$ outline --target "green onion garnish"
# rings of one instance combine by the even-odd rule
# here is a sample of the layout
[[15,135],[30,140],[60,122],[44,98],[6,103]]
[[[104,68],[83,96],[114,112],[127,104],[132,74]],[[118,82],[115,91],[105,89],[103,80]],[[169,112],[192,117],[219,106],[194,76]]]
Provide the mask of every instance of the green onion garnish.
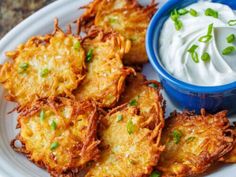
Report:
[[121,114],[117,116],[117,122],[121,121],[123,118],[123,114],[122,116]]
[[175,27],[177,31],[181,30],[183,26],[183,24],[180,20],[176,19],[178,20],[174,21]]
[[81,46],[79,41],[77,41],[74,45],[74,49],[77,50],[79,50]]
[[57,126],[56,122],[53,120],[51,124],[51,130],[56,130]]
[[25,71],[29,66],[29,64],[27,63],[21,63],[19,66],[21,69]]
[[133,133],[135,129],[135,125],[133,124],[132,120],[128,120],[127,125],[127,130],[129,134],[132,134]]
[[161,177],[161,176],[160,172],[159,172],[155,170],[155,171],[152,172],[150,176],[151,177]]
[[174,130],[172,134],[173,136],[174,143],[177,144],[179,143],[182,136],[182,133],[178,130]]
[[190,14],[191,15],[195,17],[199,16],[198,15],[198,12],[195,10],[191,8],[189,12]]
[[201,59],[205,62],[209,62],[211,58],[209,54],[210,53],[204,52],[202,56],[201,55]]
[[188,49],[188,52],[193,53],[195,52],[198,47],[197,45],[193,45],[193,47],[192,45],[190,49]]
[[117,22],[117,18],[111,17],[109,19],[109,23],[112,23],[110,24],[115,23]]
[[57,142],[53,142],[50,147],[51,150],[55,150],[59,145],[59,143]]
[[188,143],[192,142],[195,138],[196,137],[189,137],[188,139],[187,137],[186,143]]
[[235,26],[236,24],[236,20],[229,20],[228,23],[229,26]]
[[93,56],[93,49],[89,49],[89,50],[86,56],[86,61],[89,62],[90,62]]
[[137,106],[138,103],[136,99],[132,99],[129,103],[130,106]]
[[179,16],[180,15],[184,15],[188,13],[188,10],[184,8],[180,9],[178,11]]
[[179,15],[176,9],[174,9],[171,13],[171,15],[170,16],[173,21],[174,21],[178,20],[179,16]]
[[190,53],[192,60],[196,63],[200,62],[199,61],[197,52],[195,52],[198,47],[197,45],[193,45],[188,51]]
[[48,75],[49,71],[46,67],[45,69],[41,70],[40,75],[42,77],[46,77]]
[[233,53],[236,49],[234,46],[228,46],[230,47],[226,47],[222,52],[223,55],[229,55]]
[[40,120],[41,122],[44,121],[45,117],[45,111],[43,110],[41,110],[40,115]]
[[205,43],[209,42],[212,38],[213,24],[213,23],[208,26],[208,30],[207,35],[203,36],[199,38],[199,42],[204,42]]
[[148,85],[151,87],[157,89],[158,87],[156,84],[152,83]]
[[227,36],[227,39],[226,39],[228,43],[233,43],[235,40],[235,35],[233,34],[229,34],[231,35]]
[[215,18],[218,18],[219,15],[218,12],[210,8],[207,8],[205,12],[206,17],[207,16],[211,16]]

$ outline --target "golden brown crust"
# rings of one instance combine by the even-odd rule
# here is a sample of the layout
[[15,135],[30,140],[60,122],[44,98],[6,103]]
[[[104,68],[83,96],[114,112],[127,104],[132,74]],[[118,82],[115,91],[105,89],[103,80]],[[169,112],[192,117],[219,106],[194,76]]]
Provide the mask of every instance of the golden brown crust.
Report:
[[[34,104],[28,105],[22,109],[18,118],[18,128],[22,128],[19,134],[12,142],[11,145],[15,151],[25,154],[27,158],[37,165],[48,170],[49,173],[53,176],[72,176],[87,165],[91,161],[97,160],[99,156],[100,152],[98,148],[99,140],[97,140],[97,122],[99,121],[99,117],[96,106],[93,102],[88,101],[79,103],[74,100],[63,98],[55,98],[52,100],[39,100]],[[15,141],[20,141],[22,145],[21,147],[17,147]],[[52,150],[52,144],[58,143],[56,148]],[[43,110],[44,112],[43,120],[40,115]],[[52,126],[53,121],[54,122],[54,129]]]
[[31,38],[24,44],[19,45],[15,51],[7,52],[6,55],[13,60],[12,62],[8,62],[3,65],[0,70],[0,82],[8,92],[7,100],[14,101],[23,106],[40,98],[46,98],[50,96],[72,96],[71,92],[81,83],[84,78],[85,64],[85,53],[82,47],[75,49],[75,44],[80,42],[80,38],[72,35],[71,32],[65,33],[58,27],[58,23],[56,19],[55,24],[55,28],[54,33],[43,36],[35,36]]
[[124,60],[124,64],[142,64],[147,62],[148,58],[146,54],[145,45],[145,37],[147,28],[150,20],[153,15],[157,9],[157,5],[153,3],[146,7],[142,7],[136,0],[95,0],[88,5],[84,7],[86,11],[78,21],[79,27],[86,31],[92,27],[93,25],[102,27],[103,29],[108,30],[112,29],[118,32],[122,35],[128,39],[132,41],[132,46],[130,51],[125,55]]
[[180,176],[182,177],[187,176],[191,176],[203,173],[204,172],[221,157],[223,156],[232,149],[234,142],[234,138],[231,132],[229,121],[226,116],[226,111],[220,112],[214,115],[208,114],[202,109],[201,115],[196,115],[190,112],[177,113],[173,113],[170,118],[166,120],[165,125],[166,125],[163,131],[161,142],[166,146],[165,149],[161,155],[160,160],[157,167],[162,173],[163,177],[171,176],[175,177]]
[[[164,125],[164,117],[163,102],[156,98],[160,95],[158,89],[150,88],[146,85],[140,88],[145,92],[151,92],[149,99],[156,102],[150,105],[150,109],[144,106],[145,100],[141,94],[137,105],[125,103],[115,108],[108,113],[105,118],[102,119],[103,127],[99,132],[102,141],[101,145],[103,150],[101,154],[101,158],[95,163],[86,175],[86,177],[98,177],[96,176],[110,177],[114,176],[119,177],[129,177],[134,176],[138,177],[147,176],[151,173],[159,158],[159,156],[163,148],[160,143],[162,129]],[[153,105],[156,105],[160,109],[155,109]],[[129,102],[134,98],[131,96]],[[132,81],[134,79],[137,77],[132,77]],[[143,85],[145,82],[142,82]]]
[[135,72],[132,68],[124,67],[122,61],[124,54],[128,52],[130,47],[130,43],[117,33],[113,32],[105,32],[101,29],[97,28],[92,28],[87,36],[83,39],[82,44],[88,54],[92,49],[92,56],[91,60],[87,62],[87,66],[88,70],[86,77],[81,85],[77,89],[75,92],[75,97],[79,100],[93,99],[100,107],[105,108],[110,108],[114,106],[117,102],[119,98],[124,86],[125,78],[131,73]]

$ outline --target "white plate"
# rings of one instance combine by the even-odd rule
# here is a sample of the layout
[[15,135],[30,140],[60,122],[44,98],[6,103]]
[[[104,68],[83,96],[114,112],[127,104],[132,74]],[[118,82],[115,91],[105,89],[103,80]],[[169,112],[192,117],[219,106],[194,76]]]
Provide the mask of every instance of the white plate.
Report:
[[[60,0],[44,8],[33,15],[18,25],[5,36],[0,42],[0,64],[4,63],[7,59],[4,54],[5,52],[13,49],[19,44],[25,41],[30,37],[34,35],[44,34],[52,32],[53,28],[53,21],[56,16],[59,20],[60,26],[65,28],[66,24],[70,23],[82,14],[83,11],[78,8],[90,2],[87,0]],[[1,87],[0,89],[0,100],[1,98],[0,107],[0,177],[49,177],[49,174],[45,171],[39,168],[32,163],[23,156],[13,151],[9,145],[10,141],[14,138],[18,131],[15,129],[17,113],[8,114],[15,106],[14,104],[9,102],[5,101],[4,97],[4,93]],[[236,177],[236,165],[228,165],[217,170],[211,173],[208,177]],[[148,63],[144,68],[144,74],[150,79],[154,79],[158,80],[158,77],[155,72]],[[169,100],[167,96],[163,93],[164,97],[167,101],[167,115],[175,109]],[[149,0],[141,0],[144,4],[149,2]],[[160,3],[163,4],[164,0],[161,0]]]

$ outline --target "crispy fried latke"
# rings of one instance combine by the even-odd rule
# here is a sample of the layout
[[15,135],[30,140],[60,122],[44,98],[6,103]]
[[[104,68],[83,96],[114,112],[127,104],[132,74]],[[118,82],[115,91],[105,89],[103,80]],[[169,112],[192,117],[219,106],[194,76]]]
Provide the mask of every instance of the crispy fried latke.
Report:
[[177,113],[173,113],[170,118],[166,120],[165,125],[166,125],[163,131],[161,141],[166,147],[162,153],[157,168],[163,173],[161,177],[178,177],[190,176],[203,173],[205,171],[221,157],[232,149],[234,140],[232,132],[230,128],[229,120],[227,119],[225,110],[214,115],[206,114],[205,110],[201,110],[201,115],[195,115],[189,112]]
[[85,53],[83,49],[80,45],[80,39],[70,34],[66,34],[61,30],[60,30],[56,19],[55,24],[55,31],[51,34],[44,36],[36,36],[29,39],[26,43],[21,45],[14,51],[5,53],[7,56],[12,59],[12,62],[8,62],[0,67],[0,81],[9,93],[7,99],[11,101],[15,101],[21,105],[25,105],[29,102],[31,102],[39,98],[45,98],[51,96],[65,95],[70,96],[72,91],[77,88],[77,87],[84,77],[85,63]]
[[131,68],[124,67],[122,61],[124,54],[128,52],[130,47],[130,43],[123,37],[117,33],[113,32],[104,32],[100,28],[95,28],[91,30],[89,35],[83,39],[82,44],[85,49],[87,53],[87,65],[88,71],[86,77],[83,82],[78,88],[75,92],[76,97],[78,100],[93,99],[100,107],[107,108],[114,106],[117,102],[123,89],[124,84],[126,76],[135,71]]
[[112,29],[118,32],[131,41],[132,41],[132,45],[131,49],[128,54],[125,55],[124,60],[125,64],[140,64],[147,63],[148,59],[145,48],[145,41],[146,31],[149,24],[151,18],[157,9],[157,5],[153,3],[146,7],[142,7],[142,6],[138,4],[137,0],[95,0],[85,7],[86,11],[78,21],[80,27],[86,31],[88,29],[93,25],[99,26],[106,30]]
[[[16,138],[12,141],[11,145],[15,151],[25,154],[28,158],[37,165],[48,170],[49,173],[53,176],[73,176],[73,173],[77,173],[81,169],[89,162],[95,160],[99,157],[100,152],[98,149],[99,142],[96,137],[97,135],[97,122],[99,117],[97,111],[96,105],[89,101],[79,103],[79,102],[64,98],[58,98],[55,100],[38,100],[37,102],[22,109],[19,117],[18,118],[18,128],[21,128],[20,132]],[[20,141],[22,145],[20,148],[15,141]]]
[[[163,104],[158,90],[144,85],[144,79],[139,80],[142,75],[138,73],[138,76],[129,78],[130,82],[135,83],[136,80],[137,82],[136,86],[140,86],[137,92],[132,92],[131,95],[126,95],[127,101],[130,97],[129,104],[124,104],[112,110],[102,121],[104,126],[100,135],[102,142],[103,151],[101,153],[101,158],[92,167],[87,174],[86,177],[129,177],[133,176],[138,177],[145,176],[151,173],[159,158],[159,156],[163,148],[160,144],[161,133],[164,126]],[[132,91],[133,86],[129,84],[127,90]],[[137,102],[133,101],[133,97],[139,97]],[[144,98],[144,95],[149,97]],[[145,95],[146,91],[148,95]]]

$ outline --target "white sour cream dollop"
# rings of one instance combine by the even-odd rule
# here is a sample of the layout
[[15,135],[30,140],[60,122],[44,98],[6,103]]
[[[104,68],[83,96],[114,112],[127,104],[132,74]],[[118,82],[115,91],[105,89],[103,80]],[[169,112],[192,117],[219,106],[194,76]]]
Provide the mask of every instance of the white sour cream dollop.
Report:
[[[222,50],[228,46],[232,45],[236,46],[236,42],[229,44],[226,39],[228,35],[233,34],[236,36],[236,26],[229,26],[227,21],[236,20],[236,12],[227,6],[222,4],[209,2],[199,2],[185,8],[188,10],[193,9],[198,12],[198,16],[194,17],[189,14],[180,16],[179,19],[183,24],[182,29],[178,31],[176,30],[172,19],[170,18],[166,21],[161,32],[159,44],[160,48],[159,53],[161,62],[168,72],[178,79],[191,84],[202,86],[217,86],[230,83],[236,81],[236,52],[226,56],[222,55]],[[207,43],[198,42],[199,38],[207,34],[208,26],[213,23],[214,24],[213,35],[212,39]],[[194,44],[198,46],[197,52],[199,57],[199,63],[194,62],[188,50]],[[205,15],[205,11],[208,7],[220,13],[218,18]],[[208,62],[201,61],[201,57],[204,52],[208,52],[211,58]]]

